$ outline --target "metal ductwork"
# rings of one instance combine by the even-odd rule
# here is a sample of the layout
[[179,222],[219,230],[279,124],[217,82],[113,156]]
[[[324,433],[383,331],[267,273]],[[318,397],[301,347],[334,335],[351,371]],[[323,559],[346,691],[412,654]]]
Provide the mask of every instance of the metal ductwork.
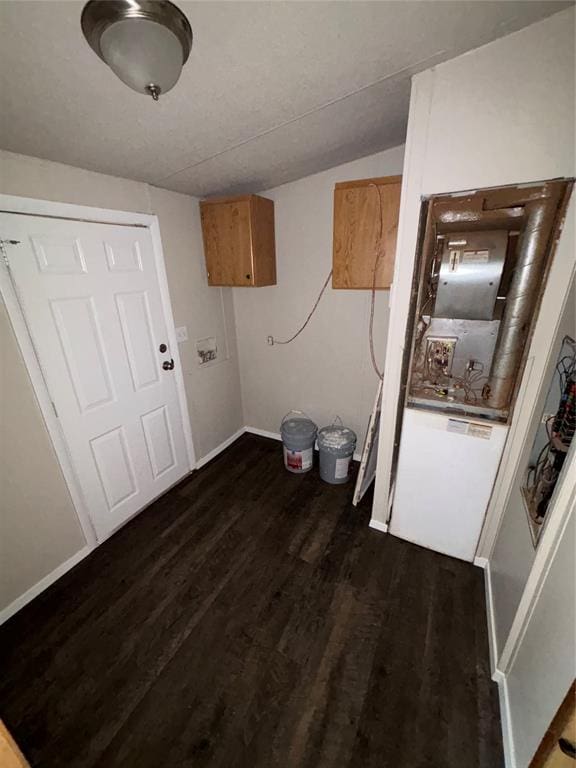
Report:
[[553,189],[551,194],[525,204],[525,223],[521,238],[517,260],[511,281],[499,330],[489,378],[487,384],[488,403],[492,408],[503,409],[508,407],[523,354],[525,342],[531,325],[532,317],[536,307],[547,263],[547,249],[557,208],[558,197]]

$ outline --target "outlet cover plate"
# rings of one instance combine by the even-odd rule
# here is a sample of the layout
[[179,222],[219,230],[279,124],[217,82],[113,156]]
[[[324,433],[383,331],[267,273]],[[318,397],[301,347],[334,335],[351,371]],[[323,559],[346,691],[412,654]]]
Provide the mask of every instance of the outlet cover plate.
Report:
[[175,328],[176,339],[179,344],[188,340],[187,327],[185,326]]

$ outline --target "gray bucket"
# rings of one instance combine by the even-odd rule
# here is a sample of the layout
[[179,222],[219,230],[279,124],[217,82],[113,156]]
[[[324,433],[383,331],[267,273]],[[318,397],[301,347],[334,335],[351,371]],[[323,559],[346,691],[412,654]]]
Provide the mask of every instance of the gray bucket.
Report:
[[320,458],[320,477],[326,482],[333,484],[342,484],[348,482],[350,465],[355,450],[357,439],[355,432],[341,424],[339,425],[334,424],[323,428],[318,432],[318,443]]
[[285,466],[288,471],[299,474],[307,472],[313,467],[313,451],[318,429],[316,424],[301,411],[291,410],[281,421],[281,433]]

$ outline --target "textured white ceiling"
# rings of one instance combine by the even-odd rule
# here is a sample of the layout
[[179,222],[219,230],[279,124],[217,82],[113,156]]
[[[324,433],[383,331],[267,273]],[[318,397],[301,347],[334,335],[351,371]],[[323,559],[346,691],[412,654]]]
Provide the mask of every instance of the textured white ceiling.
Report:
[[228,192],[259,191],[404,142],[411,74],[509,33],[569,6],[570,2],[543,1],[435,0],[384,2],[219,2],[178,2],[194,29],[194,47],[177,86],[157,103],[128,89],[84,42],[79,23],[82,2],[3,0],[0,4],[1,45],[0,50],[0,148],[138,180],[199,196]]

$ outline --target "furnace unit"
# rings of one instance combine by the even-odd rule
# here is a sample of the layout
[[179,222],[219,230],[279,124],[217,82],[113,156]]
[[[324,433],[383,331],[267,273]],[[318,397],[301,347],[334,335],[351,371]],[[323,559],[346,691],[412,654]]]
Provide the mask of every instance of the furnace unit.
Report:
[[547,182],[431,197],[422,203],[420,247],[414,276],[409,328],[404,363],[404,387],[398,423],[395,492],[390,524],[391,533],[444,553],[472,561],[503,449],[530,340],[558,234],[572,184],[566,181]]

